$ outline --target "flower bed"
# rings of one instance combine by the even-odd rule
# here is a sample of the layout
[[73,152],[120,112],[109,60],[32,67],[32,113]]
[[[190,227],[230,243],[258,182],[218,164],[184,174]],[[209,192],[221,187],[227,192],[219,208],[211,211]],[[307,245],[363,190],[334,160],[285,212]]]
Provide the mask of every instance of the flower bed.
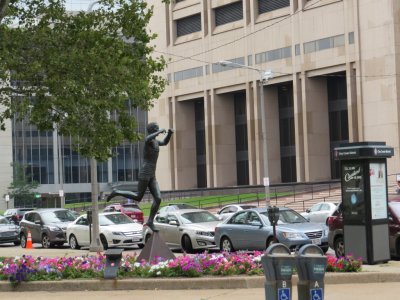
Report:
[[[137,277],[145,278],[150,277],[188,277],[211,276],[246,275],[263,275],[263,269],[261,263],[262,252],[253,252],[255,253],[215,254],[204,253],[195,255],[184,255],[168,261],[156,260],[150,262],[142,261],[137,261],[136,256],[127,256],[122,259],[118,274],[118,278]],[[13,283],[18,283],[22,281],[55,280],[85,278],[103,278],[106,257],[101,254],[91,256],[71,257],[51,258],[26,256],[11,258],[0,258],[0,280],[8,280]],[[328,255],[327,272],[357,272],[361,271],[362,264],[360,259],[355,259],[349,256],[338,259]]]

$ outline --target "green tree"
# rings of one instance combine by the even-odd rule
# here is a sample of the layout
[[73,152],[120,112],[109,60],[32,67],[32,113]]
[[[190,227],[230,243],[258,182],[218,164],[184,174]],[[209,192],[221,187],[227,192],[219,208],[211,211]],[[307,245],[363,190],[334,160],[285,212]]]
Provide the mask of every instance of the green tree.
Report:
[[[110,149],[119,145],[124,141],[134,142],[141,138],[137,130],[137,123],[134,117],[129,114],[129,106],[148,111],[165,88],[166,80],[158,74],[165,68],[166,63],[163,57],[153,57],[154,49],[151,43],[156,36],[147,30],[147,26],[152,15],[152,8],[148,7],[146,1],[138,0],[99,0],[95,11],[70,13],[66,11],[65,0],[0,0],[0,128],[5,131],[5,121],[9,119],[26,120],[42,131],[57,129],[60,134],[72,138],[74,150],[84,156],[91,158],[91,170],[93,210],[97,210],[98,186],[97,182],[96,161],[104,161],[112,155]],[[98,227],[94,216],[94,228]]]
[[9,192],[10,198],[14,198],[14,202],[21,202],[25,204],[33,205],[36,193],[33,190],[37,188],[40,184],[36,181],[32,180],[31,176],[26,175],[24,166],[18,163],[12,163],[11,165],[13,168],[13,180],[8,188]]

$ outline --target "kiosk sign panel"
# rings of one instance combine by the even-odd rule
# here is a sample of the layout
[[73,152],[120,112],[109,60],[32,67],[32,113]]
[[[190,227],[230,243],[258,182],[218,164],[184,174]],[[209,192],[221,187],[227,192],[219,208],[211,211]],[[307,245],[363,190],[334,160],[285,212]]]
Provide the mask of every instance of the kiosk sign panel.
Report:
[[382,219],[387,219],[387,205],[386,172],[386,167],[385,163],[381,162],[377,163],[369,163],[370,188],[371,206],[371,220]]
[[363,169],[363,165],[360,163],[353,163],[349,164],[342,164],[342,189],[343,211],[344,215],[347,220],[355,220],[360,221],[364,219],[365,213],[365,209]]

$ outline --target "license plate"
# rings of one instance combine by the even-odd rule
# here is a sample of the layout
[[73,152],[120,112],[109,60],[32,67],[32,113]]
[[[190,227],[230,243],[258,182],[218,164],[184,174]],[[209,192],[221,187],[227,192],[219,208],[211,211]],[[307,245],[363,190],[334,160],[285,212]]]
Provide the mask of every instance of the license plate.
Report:
[[320,245],[321,243],[321,239],[319,238],[317,239],[313,239],[311,240],[312,244],[316,245]]

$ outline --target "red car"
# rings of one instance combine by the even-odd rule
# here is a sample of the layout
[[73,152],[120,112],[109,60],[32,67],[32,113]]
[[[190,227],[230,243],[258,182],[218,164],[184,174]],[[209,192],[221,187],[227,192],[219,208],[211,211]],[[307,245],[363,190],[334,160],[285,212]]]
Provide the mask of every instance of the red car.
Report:
[[[340,257],[345,255],[345,251],[343,227],[343,218],[341,209],[341,205],[340,203],[337,209],[327,220],[327,224],[329,228],[328,239],[329,247],[332,248],[335,252],[336,257]],[[388,202],[389,228],[389,245],[390,253],[392,257],[400,257],[400,202],[395,200],[390,200],[390,198]]]
[[143,212],[140,208],[136,203],[129,203],[125,204],[115,203],[104,208],[104,212],[115,212],[113,211],[121,212],[125,214],[134,220],[135,220],[140,223],[144,224],[144,216]]

